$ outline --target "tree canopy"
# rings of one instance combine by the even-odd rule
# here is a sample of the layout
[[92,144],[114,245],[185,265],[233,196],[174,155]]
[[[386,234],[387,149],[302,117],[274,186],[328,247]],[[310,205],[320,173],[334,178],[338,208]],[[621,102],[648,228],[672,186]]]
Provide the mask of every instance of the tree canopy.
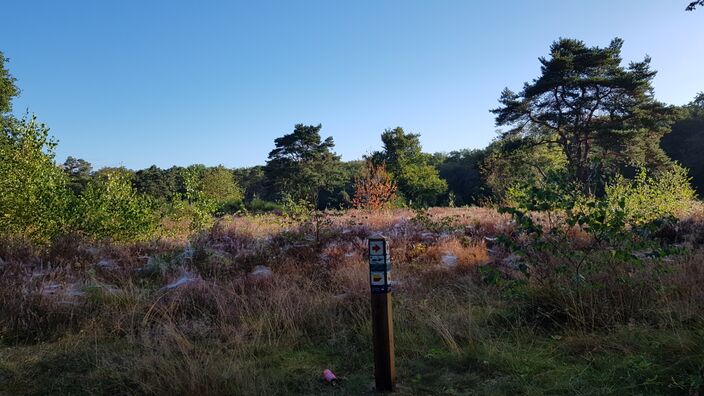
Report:
[[464,205],[477,204],[482,197],[486,194],[483,183],[480,171],[480,165],[484,161],[486,154],[486,150],[476,150],[464,149],[450,152],[438,166],[439,176],[447,182],[449,192],[453,195],[452,200],[449,196],[447,201],[457,205]]
[[18,120],[11,118],[6,120],[0,134],[0,229],[3,233],[36,239],[50,239],[65,228],[65,215],[70,199],[66,185],[67,177],[54,163],[54,151],[57,143],[49,135],[49,128],[37,121],[34,116]]
[[319,195],[323,190],[331,190],[342,183],[340,172],[340,157],[333,152],[334,142],[332,136],[322,140],[320,134],[323,125],[310,125],[296,124],[292,133],[275,139],[275,147],[269,154],[264,171],[269,183],[269,195],[288,194],[293,200],[305,200],[311,203],[317,203]]
[[398,191],[414,206],[431,206],[437,204],[438,199],[447,189],[447,183],[439,177],[438,171],[432,164],[432,155],[423,153],[419,138],[420,134],[407,133],[400,127],[388,129],[382,133],[381,138],[383,145],[383,150],[372,154],[373,161],[377,164],[385,164],[387,169],[393,176],[398,186]]
[[90,180],[92,173],[92,165],[87,161],[69,156],[62,166],[63,170],[69,176],[69,183],[68,185],[74,193],[79,194],[82,192]]
[[16,79],[10,74],[9,70],[5,67],[5,63],[9,61],[1,51],[0,53],[0,114],[9,113],[12,109],[12,99],[18,95],[19,95],[19,90],[15,84]]
[[664,137],[661,144],[663,148],[672,159],[677,161],[690,170],[689,173],[692,178],[692,182],[697,192],[700,196],[704,195],[704,156],[701,154],[704,153],[704,91],[696,96],[694,100],[684,107],[685,113],[684,118],[675,123],[672,128],[672,132]]
[[650,69],[650,57],[622,67],[621,50],[623,41],[617,37],[605,48],[587,46],[584,42],[572,39],[560,39],[551,45],[549,58],[540,57],[541,75],[530,83],[526,83],[520,92],[515,93],[507,88],[500,94],[500,107],[493,110],[497,126],[510,127],[503,134],[502,138],[513,138],[516,146],[557,145],[563,152],[567,161],[567,171],[571,178],[580,184],[585,191],[591,191],[603,175],[616,173],[621,167],[628,165],[658,167],[668,163],[668,159],[659,146],[659,139],[669,131],[676,114],[673,108],[656,101],[653,96],[652,80],[656,72]]
[[167,169],[162,169],[154,165],[148,168],[136,171],[133,183],[138,192],[142,194],[146,194],[163,202],[169,201],[179,194],[183,188],[182,185],[180,175],[183,169],[179,167],[174,167]]
[[697,6],[704,6],[704,0],[697,0],[689,3],[689,4],[686,8],[687,11],[691,11],[695,10]]

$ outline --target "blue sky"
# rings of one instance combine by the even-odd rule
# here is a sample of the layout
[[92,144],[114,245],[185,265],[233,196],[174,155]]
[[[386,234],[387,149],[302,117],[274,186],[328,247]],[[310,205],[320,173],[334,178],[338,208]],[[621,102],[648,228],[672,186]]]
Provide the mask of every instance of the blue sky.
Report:
[[292,131],[294,123],[323,124],[323,136],[332,135],[344,160],[353,160],[381,146],[379,136],[383,129],[398,126],[420,134],[425,152],[485,147],[495,135],[494,119],[488,110],[496,106],[500,91],[507,86],[516,90],[539,74],[538,56],[546,55],[550,43],[560,37],[578,38],[592,45],[606,46],[615,35],[624,39],[624,60],[639,60],[648,53],[658,74],[654,82],[657,99],[674,104],[688,103],[704,86],[704,9],[685,13],[686,0],[499,1],[414,1],[410,0],[330,1],[35,1],[3,1],[0,46],[23,93],[13,104],[17,115],[28,109],[49,125],[59,141],[57,161],[69,155],[84,158],[96,167],[121,165],[136,169],[155,164],[162,167],[199,163],[237,167],[264,163],[276,137]]

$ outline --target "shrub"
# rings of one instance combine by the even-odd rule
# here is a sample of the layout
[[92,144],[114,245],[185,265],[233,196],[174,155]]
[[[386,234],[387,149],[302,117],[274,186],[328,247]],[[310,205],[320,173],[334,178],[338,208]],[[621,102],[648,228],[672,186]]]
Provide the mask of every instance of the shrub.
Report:
[[458,216],[453,216],[435,217],[426,209],[417,209],[414,211],[415,215],[411,220],[412,223],[422,229],[437,233],[448,232],[452,232],[462,228],[463,227]]
[[64,226],[72,195],[66,186],[66,175],[54,163],[54,150],[57,144],[48,134],[49,130],[45,125],[40,123],[34,117],[18,120],[9,118],[3,125],[0,142],[0,229],[4,234],[28,238],[37,241],[46,241],[59,234]]
[[364,170],[360,176],[355,179],[355,192],[352,201],[355,208],[362,209],[380,210],[389,206],[390,202],[394,199],[397,189],[397,185],[392,181],[389,173],[387,172],[384,164],[376,165],[369,158],[366,162]]
[[216,215],[233,214],[245,210],[244,202],[240,199],[233,199],[220,202],[216,211]]
[[245,206],[249,211],[256,212],[265,212],[278,211],[282,210],[281,205],[274,202],[263,200],[258,198],[254,198]]
[[109,239],[117,241],[128,241],[149,239],[153,234],[157,224],[152,202],[149,198],[138,194],[131,184],[128,178],[122,174],[109,172],[92,180],[78,199],[74,219],[77,230],[97,239]]
[[606,187],[606,195],[610,206],[616,206],[623,201],[626,219],[628,223],[637,226],[644,225],[665,218],[675,216],[680,212],[688,207],[696,195],[690,184],[690,179],[687,174],[687,170],[676,164],[672,169],[662,172],[655,176],[649,176],[643,168],[634,179],[627,179],[619,175],[610,183]]
[[183,170],[181,174],[183,181],[185,191],[180,197],[176,198],[172,201],[172,207],[178,218],[187,218],[190,220],[189,229],[192,231],[199,231],[204,229],[211,225],[213,220],[212,215],[217,211],[217,201],[209,196],[204,191],[204,182],[202,166],[194,165]]
[[626,323],[633,320],[647,320],[656,305],[657,286],[665,268],[659,258],[679,252],[647,236],[658,220],[670,218],[688,205],[694,195],[687,182],[685,172],[680,166],[649,178],[643,170],[635,179],[626,179],[620,176],[607,185],[604,197],[586,196],[577,185],[567,182],[563,174],[548,174],[541,185],[527,185],[514,188],[511,194],[516,206],[501,209],[513,215],[521,235],[503,241],[524,260],[519,267],[532,282],[528,290],[538,308],[554,318],[559,317],[580,328],[594,328]]
[[217,208],[216,211],[219,214],[234,213],[242,209],[242,201],[244,196],[242,190],[235,180],[232,172],[223,166],[219,166],[212,168],[207,168],[203,173],[201,183],[202,196],[215,202]]

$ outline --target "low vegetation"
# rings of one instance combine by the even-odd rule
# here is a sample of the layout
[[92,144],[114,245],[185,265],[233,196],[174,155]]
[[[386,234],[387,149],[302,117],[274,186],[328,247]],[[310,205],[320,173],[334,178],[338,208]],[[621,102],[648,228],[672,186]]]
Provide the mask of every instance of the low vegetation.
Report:
[[[597,248],[576,279],[569,255],[553,253],[522,237],[527,228],[492,209],[436,209],[415,213],[406,209],[383,212],[351,211],[339,216],[331,213],[316,234],[307,221],[294,221],[280,215],[224,216],[210,229],[185,240],[169,239],[147,243],[97,244],[81,239],[58,241],[47,250],[35,251],[32,246],[3,244],[0,307],[0,381],[6,394],[184,394],[329,394],[333,389],[319,379],[323,369],[330,368],[342,379],[335,391],[341,394],[362,394],[373,389],[368,275],[365,238],[375,231],[389,236],[393,257],[395,323],[400,393],[417,394],[507,394],[584,393],[693,394],[702,390],[704,353],[702,272],[704,209],[682,216],[676,229],[661,229],[662,237],[653,238],[660,250],[633,250],[629,259]],[[579,227],[566,230],[574,252],[586,251],[592,234]],[[527,243],[521,251],[500,244],[501,237]]]

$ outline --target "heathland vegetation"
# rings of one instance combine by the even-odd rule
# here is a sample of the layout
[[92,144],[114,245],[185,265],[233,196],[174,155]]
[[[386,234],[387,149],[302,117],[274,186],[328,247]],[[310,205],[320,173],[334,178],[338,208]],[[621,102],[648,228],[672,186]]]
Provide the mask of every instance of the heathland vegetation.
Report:
[[[88,161],[71,157],[56,163],[56,142],[38,116],[12,114],[12,100],[20,92],[4,57],[0,58],[0,394],[363,394],[372,390],[371,335],[365,237],[378,231],[391,239],[399,392],[413,394],[699,394],[704,392],[704,209],[696,195],[704,190],[704,92],[682,107],[656,100],[649,58],[623,65],[620,38],[601,49],[570,38],[553,42],[536,78],[519,91],[503,90],[494,113],[501,132],[488,147],[433,154],[422,151],[419,135],[399,127],[380,131],[382,148],[356,161],[343,162],[320,125],[299,125],[275,140],[265,165],[238,169],[198,165],[160,169],[93,168]],[[323,368],[332,368],[341,379],[334,388],[319,379]]]

